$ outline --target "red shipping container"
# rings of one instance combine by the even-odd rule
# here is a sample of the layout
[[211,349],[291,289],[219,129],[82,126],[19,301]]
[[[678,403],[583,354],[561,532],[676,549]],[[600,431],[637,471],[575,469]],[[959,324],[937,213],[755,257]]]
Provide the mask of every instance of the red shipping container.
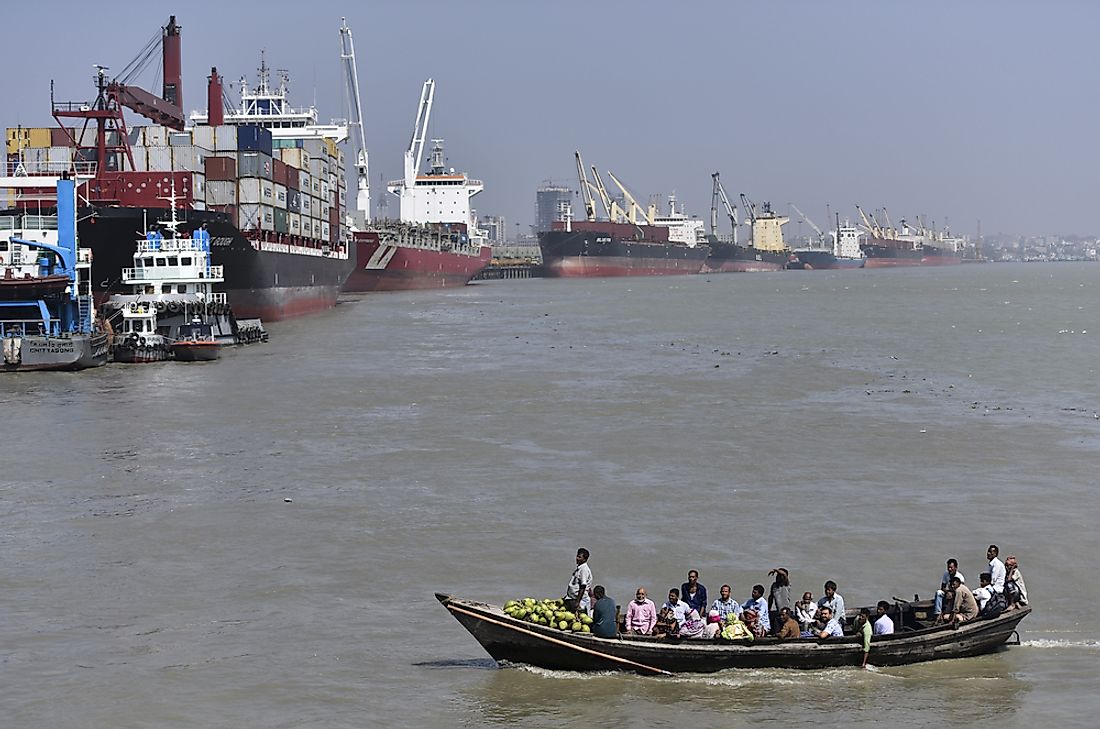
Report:
[[231,157],[207,156],[204,160],[204,170],[208,181],[234,181],[237,177],[237,169],[236,160]]
[[69,147],[73,146],[73,139],[69,132],[62,128],[51,128],[51,146],[58,147]]
[[286,170],[286,186],[291,189],[298,190],[299,188],[299,171],[298,169],[284,163],[284,166]]
[[279,159],[273,159],[273,179],[276,184],[287,185],[288,177],[288,166]]

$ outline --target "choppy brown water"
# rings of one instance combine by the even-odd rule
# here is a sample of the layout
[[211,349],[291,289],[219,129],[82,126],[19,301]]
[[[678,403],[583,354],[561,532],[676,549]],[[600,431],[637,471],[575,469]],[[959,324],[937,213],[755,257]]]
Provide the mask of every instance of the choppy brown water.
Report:
[[[217,364],[116,366],[74,375],[10,375],[0,378],[4,444],[0,474],[0,717],[11,727],[159,727],[574,726],[590,722],[655,726],[841,723],[901,727],[988,720],[1007,726],[1084,725],[1100,710],[1100,633],[1090,611],[1100,600],[1091,567],[1098,550],[1096,473],[1100,448],[1100,265],[970,265],[940,270],[807,272],[634,280],[492,282],[457,291],[372,296],[309,319],[272,325],[272,343],[229,353]],[[694,566],[712,591],[729,581],[740,599],[776,565],[788,565],[798,593],[835,578],[850,605],[935,589],[947,555],[976,578],[990,541],[1019,556],[1037,611],[1022,625],[1024,645],[993,656],[880,671],[742,672],[668,680],[495,668],[472,638],[433,601],[434,590],[494,601],[561,592],[577,545],[590,547],[596,577],[622,602],[642,583],[658,596]]]

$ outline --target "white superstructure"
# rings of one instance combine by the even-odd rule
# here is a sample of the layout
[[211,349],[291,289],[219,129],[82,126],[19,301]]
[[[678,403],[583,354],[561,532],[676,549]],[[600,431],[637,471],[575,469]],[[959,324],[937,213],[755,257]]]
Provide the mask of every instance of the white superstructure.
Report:
[[665,227],[669,228],[669,241],[691,247],[702,244],[706,242],[705,225],[703,221],[696,218],[691,218],[686,215],[682,206],[678,210],[675,193],[668,197],[669,211],[667,215],[652,215],[652,225]]

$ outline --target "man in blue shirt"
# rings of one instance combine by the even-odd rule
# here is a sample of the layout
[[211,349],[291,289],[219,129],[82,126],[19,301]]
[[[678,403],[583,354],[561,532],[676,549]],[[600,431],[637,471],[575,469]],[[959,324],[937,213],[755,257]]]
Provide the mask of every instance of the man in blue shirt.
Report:
[[698,571],[693,569],[688,572],[688,581],[681,585],[681,597],[691,608],[696,610],[702,615],[706,615],[708,605],[707,592],[706,588],[702,584],[698,583]]
[[616,604],[614,600],[606,595],[605,588],[601,585],[596,585],[593,589],[593,595],[595,602],[592,615],[593,619],[591,630],[592,634],[599,637],[612,638],[617,636],[616,613]]
[[753,587],[751,598],[742,603],[743,610],[747,610],[751,609],[757,612],[761,626],[763,627],[766,633],[771,633],[771,628],[767,600],[763,597],[765,593],[765,589],[762,585],[758,584]]
[[824,594],[818,601],[819,610],[823,607],[828,607],[836,620],[839,624],[844,625],[846,608],[843,597],[837,593],[837,586],[834,581],[830,580],[824,584]]

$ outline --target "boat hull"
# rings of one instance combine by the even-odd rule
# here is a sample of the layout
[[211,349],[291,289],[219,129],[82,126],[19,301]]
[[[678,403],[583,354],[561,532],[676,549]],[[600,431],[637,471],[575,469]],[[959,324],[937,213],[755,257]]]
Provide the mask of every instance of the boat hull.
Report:
[[838,257],[830,251],[817,249],[797,250],[792,252],[793,261],[789,262],[787,268],[791,270],[834,270],[839,269],[862,268],[864,264],[864,258],[844,258]]
[[[341,287],[354,266],[354,251],[345,256],[317,247],[267,240],[251,240],[245,237],[226,214],[209,211],[186,211],[186,231],[206,222],[211,238],[211,264],[224,266],[225,281],[214,289],[225,293],[237,318],[259,318],[265,321],[275,321],[313,313],[335,306]],[[146,222],[168,218],[167,209],[144,209],[125,207],[102,207],[82,210],[78,231],[81,244],[93,250],[93,273],[97,294],[102,297],[115,293],[129,293],[129,288],[121,283],[121,269],[132,266],[138,232],[147,228]]]
[[750,246],[734,245],[730,243],[712,242],[710,253],[703,266],[702,273],[743,272],[764,272],[785,270],[789,261],[789,255],[782,251],[763,251]]
[[903,267],[921,266],[922,254],[920,249],[878,244],[861,244],[860,248],[865,257],[864,268],[872,268]]
[[[781,641],[771,638],[744,644],[699,640],[668,641],[655,638],[601,638],[581,633],[575,634],[511,618],[498,607],[436,593],[436,597],[496,661],[525,664],[556,670],[585,671],[627,670],[642,673],[708,673],[730,669],[790,668],[813,669],[861,666],[863,658],[862,640],[858,637]],[[956,626],[934,627],[872,638],[869,663],[879,666],[903,665],[933,660],[981,655],[998,649],[1011,639],[1019,622],[1030,612],[1030,607],[1005,613],[998,618],[976,620]]]
[[91,335],[77,334],[60,337],[31,336],[25,337],[5,337],[2,341],[2,354],[0,358],[0,371],[11,371],[83,370],[107,364],[109,349],[109,336],[105,333],[96,333]]
[[925,244],[923,248],[921,262],[921,266],[933,266],[960,265],[963,261],[962,254],[949,250],[932,246]]
[[211,361],[217,360],[220,355],[221,345],[216,342],[175,342],[172,347],[173,356],[178,361],[188,362]]
[[472,254],[382,242],[376,232],[356,233],[356,265],[342,288],[349,293],[434,289],[464,286],[490,264],[492,254],[490,246],[481,246]]
[[710,251],[709,246],[689,246],[673,243],[626,239],[597,230],[555,231],[541,232],[539,239],[545,276],[564,278],[642,276],[695,274],[700,272]]

